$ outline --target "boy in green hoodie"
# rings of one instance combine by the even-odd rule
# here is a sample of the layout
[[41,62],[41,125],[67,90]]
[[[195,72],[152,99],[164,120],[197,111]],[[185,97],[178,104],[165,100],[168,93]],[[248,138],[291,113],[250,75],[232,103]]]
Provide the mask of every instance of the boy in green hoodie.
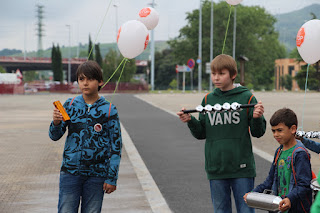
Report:
[[256,175],[254,157],[253,155],[250,134],[255,137],[260,137],[264,135],[266,127],[266,122],[263,115],[265,109],[260,101],[258,104],[256,99],[246,87],[233,85],[237,72],[237,66],[235,60],[230,56],[222,54],[214,58],[211,63],[211,79],[216,88],[214,91],[206,95],[203,99],[202,106],[229,103],[236,102],[240,104],[257,103],[254,108],[240,111],[230,111],[199,114],[199,120],[187,113],[183,113],[184,108],[177,114],[182,122],[187,123],[192,135],[198,139],[206,139],[205,148],[205,167],[210,184],[211,196],[215,213],[225,213],[232,212],[231,203],[231,189],[233,192],[238,213],[254,212],[254,209],[249,208],[242,199],[243,195],[252,190],[254,186],[254,179]]

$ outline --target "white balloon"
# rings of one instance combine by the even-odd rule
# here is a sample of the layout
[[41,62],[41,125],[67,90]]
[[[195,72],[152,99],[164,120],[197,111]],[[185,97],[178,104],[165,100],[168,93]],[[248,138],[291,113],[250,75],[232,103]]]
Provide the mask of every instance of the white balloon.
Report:
[[142,53],[146,48],[148,44],[149,40],[149,32],[145,25],[139,21],[135,20],[130,20],[123,24],[118,31],[117,42],[119,50],[124,57],[130,59],[134,58]]
[[226,0],[226,2],[230,5],[236,5],[240,4],[243,0]]
[[153,29],[158,25],[159,19],[159,15],[157,11],[153,8],[151,7],[147,7],[142,9],[141,9],[139,13],[139,16],[138,20],[145,24],[148,30],[152,30]]
[[302,25],[302,26],[299,30],[297,35],[296,42],[297,48],[300,55],[305,62],[309,64],[313,64],[320,60],[320,20],[315,19],[309,21]]

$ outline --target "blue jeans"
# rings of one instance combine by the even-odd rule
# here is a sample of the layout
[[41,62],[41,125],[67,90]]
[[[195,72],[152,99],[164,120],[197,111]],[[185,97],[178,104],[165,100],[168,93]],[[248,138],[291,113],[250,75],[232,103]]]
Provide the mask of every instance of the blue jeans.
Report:
[[238,213],[253,213],[255,212],[253,208],[249,208],[243,199],[243,196],[254,188],[254,178],[230,178],[232,179],[210,180],[211,197],[214,209],[214,213],[232,213],[231,200],[231,190],[232,190],[234,197],[237,210]]
[[59,196],[58,213],[78,213],[79,206],[81,198],[81,213],[100,213],[102,205],[104,193],[103,186],[105,178],[94,177],[90,177],[77,175],[72,175],[66,172],[61,171],[60,173]]

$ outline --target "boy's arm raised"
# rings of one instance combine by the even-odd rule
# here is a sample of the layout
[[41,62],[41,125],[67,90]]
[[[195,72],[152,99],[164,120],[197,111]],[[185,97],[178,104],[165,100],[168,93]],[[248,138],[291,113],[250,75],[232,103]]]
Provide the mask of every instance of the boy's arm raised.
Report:
[[263,115],[264,110],[263,106],[261,102],[258,103],[255,97],[253,95],[252,101],[249,103],[257,103],[254,108],[249,110],[249,122],[251,135],[258,138],[263,136],[266,130],[266,121]]
[[303,138],[305,137],[301,138],[301,141],[305,146],[307,148],[310,150],[319,154],[320,152],[320,143],[314,141],[307,138]]
[[[62,115],[57,108],[54,108],[53,113],[53,120],[50,125],[49,130],[49,136],[52,140],[56,141],[60,139],[64,134],[66,130],[66,122],[63,121]],[[65,108],[67,105],[67,101],[64,105]]]
[[[205,117],[205,114],[201,113],[199,113],[199,120],[198,120],[193,116],[191,114],[191,119],[187,124],[191,132],[191,133],[195,138],[200,139],[205,139],[206,137]],[[205,100],[204,98],[201,105],[204,106],[205,104]]]

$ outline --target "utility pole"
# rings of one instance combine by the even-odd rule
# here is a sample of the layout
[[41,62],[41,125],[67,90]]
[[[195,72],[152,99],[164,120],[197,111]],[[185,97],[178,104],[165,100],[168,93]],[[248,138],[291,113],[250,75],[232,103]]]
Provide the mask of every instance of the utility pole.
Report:
[[71,82],[71,35],[70,37],[71,31],[71,27],[70,25],[66,25],[66,26],[69,30],[69,41],[68,56],[68,84],[72,83]]
[[199,15],[199,37],[198,58],[197,63],[198,61],[198,92],[200,93],[202,89],[201,87],[202,73],[202,0],[200,0]]
[[37,12],[37,16],[36,16],[38,20],[37,25],[36,23],[37,27],[37,34],[36,34],[38,37],[38,45],[37,56],[40,57],[42,56],[42,49],[43,51],[42,45],[43,29],[43,25],[42,21],[43,19],[43,15],[44,11],[43,10],[44,6],[39,4],[37,4],[36,7],[37,7],[36,12]]
[[236,6],[234,6],[234,22],[233,37],[233,56],[234,60],[236,59],[235,56],[236,42]]
[[[151,30],[151,90],[154,91],[154,86],[155,70],[155,55],[154,57],[155,51],[154,34],[154,30],[155,29]],[[155,0],[153,0],[152,3],[152,8],[156,7],[155,6]]]
[[115,16],[116,20],[115,25],[116,23],[116,36],[115,34],[116,42],[117,42],[118,28],[118,6],[115,2],[113,6],[115,7]]
[[[214,9],[213,6],[213,0],[211,0],[211,20],[210,35],[210,64],[213,59],[213,19],[214,21],[213,16]],[[213,89],[213,87],[211,79],[211,73],[209,76],[209,91],[211,92]]]

